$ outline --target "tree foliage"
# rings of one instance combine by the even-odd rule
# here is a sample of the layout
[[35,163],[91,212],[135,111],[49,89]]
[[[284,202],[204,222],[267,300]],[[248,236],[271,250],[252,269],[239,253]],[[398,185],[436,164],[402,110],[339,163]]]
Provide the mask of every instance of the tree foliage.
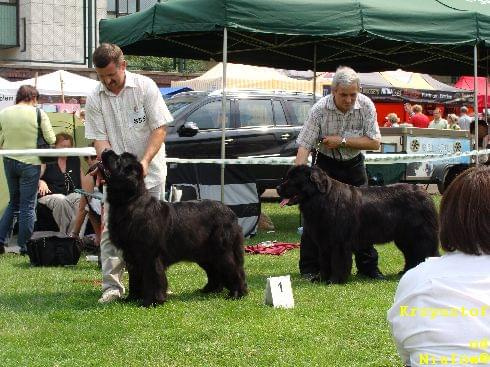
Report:
[[186,60],[152,56],[142,56],[126,55],[125,58],[128,63],[128,68],[134,70],[149,70],[156,71],[175,72],[177,71],[187,73],[205,72],[209,69],[208,63],[206,61],[198,60]]

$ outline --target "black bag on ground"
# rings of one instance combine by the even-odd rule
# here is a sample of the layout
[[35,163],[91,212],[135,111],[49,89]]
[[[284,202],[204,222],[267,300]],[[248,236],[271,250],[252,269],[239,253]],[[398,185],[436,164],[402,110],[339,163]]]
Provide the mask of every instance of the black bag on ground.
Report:
[[36,239],[32,239],[27,242],[27,251],[31,264],[35,266],[52,266],[75,265],[78,263],[81,252],[79,240],[78,238],[68,237],[48,236],[50,237],[41,237]]
[[[37,146],[38,149],[51,149],[52,147],[48,144],[44,138],[41,127],[41,112],[39,108],[36,108],[37,122],[38,127]],[[48,163],[52,163],[57,161],[57,157],[53,156],[39,156],[41,162],[46,164]]]

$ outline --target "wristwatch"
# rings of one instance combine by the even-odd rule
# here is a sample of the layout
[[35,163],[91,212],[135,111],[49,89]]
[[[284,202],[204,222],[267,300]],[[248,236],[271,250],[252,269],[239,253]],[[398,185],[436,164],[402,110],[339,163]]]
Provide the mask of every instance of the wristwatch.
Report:
[[347,143],[345,136],[344,138],[342,138],[340,145],[340,147],[345,148]]

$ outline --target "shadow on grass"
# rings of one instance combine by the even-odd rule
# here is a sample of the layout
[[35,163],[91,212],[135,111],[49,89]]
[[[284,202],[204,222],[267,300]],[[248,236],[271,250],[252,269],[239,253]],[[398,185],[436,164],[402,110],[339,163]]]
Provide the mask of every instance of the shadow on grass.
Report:
[[83,310],[93,309],[99,307],[97,300],[100,295],[100,291],[96,290],[87,290],[85,291],[33,292],[25,293],[3,293],[0,299],[0,308],[6,310],[17,312],[43,313],[48,311]]
[[[294,289],[303,288],[309,288],[313,285],[321,287],[329,287],[331,284],[324,282],[313,282],[301,276],[300,272],[289,272],[291,273],[265,274],[252,274],[247,276],[247,282],[249,289],[265,289],[265,285],[268,277],[287,275],[291,275],[291,280],[294,284]],[[386,282],[398,282],[402,276],[396,273],[397,274],[385,274],[385,280],[377,280],[365,277],[365,276],[355,274],[350,276],[347,282],[342,285],[357,284],[374,284],[379,283],[380,285]]]

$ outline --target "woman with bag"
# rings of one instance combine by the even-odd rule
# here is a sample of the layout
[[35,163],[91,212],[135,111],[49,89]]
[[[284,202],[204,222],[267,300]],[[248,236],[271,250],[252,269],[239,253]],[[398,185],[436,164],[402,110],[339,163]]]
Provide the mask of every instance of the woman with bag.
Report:
[[[5,156],[3,160],[6,178],[9,190],[10,200],[0,221],[0,253],[4,253],[4,247],[12,230],[14,217],[18,218],[19,227],[18,242],[21,254],[27,254],[26,243],[30,238],[34,227],[36,200],[41,167],[41,162],[38,156],[29,156]],[[28,85],[24,85],[19,88],[16,97],[16,104],[0,111],[0,146],[4,149],[37,149],[38,133],[38,122],[36,106],[38,102],[39,93],[35,87]],[[42,134],[48,144],[53,144],[55,140],[55,135],[48,117],[44,111],[40,111],[40,123]]]

